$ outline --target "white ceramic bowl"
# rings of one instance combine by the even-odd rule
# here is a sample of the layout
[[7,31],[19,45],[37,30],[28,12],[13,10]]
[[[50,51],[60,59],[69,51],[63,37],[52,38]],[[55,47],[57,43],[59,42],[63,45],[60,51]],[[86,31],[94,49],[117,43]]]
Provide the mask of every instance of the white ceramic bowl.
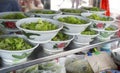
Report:
[[[1,23],[0,27],[1,25],[6,31],[6,33],[15,32],[21,31],[16,27],[15,23],[15,22],[19,20],[20,19],[3,19],[2,17],[9,14],[21,13],[25,14],[22,12],[4,12],[0,13],[0,25]],[[12,22],[12,24],[10,24],[15,26],[14,28],[5,26],[7,25],[6,22]]]
[[[113,30],[113,31],[108,31],[108,30],[105,30],[105,28],[107,28],[106,26],[105,28],[102,29],[97,29],[97,28],[90,28],[99,32],[99,35],[98,38],[103,41],[105,40],[109,40],[111,37],[114,36],[117,31],[119,31],[118,26],[115,25],[115,24],[110,25],[110,27],[112,27],[115,28],[116,30]],[[109,27],[109,26],[108,27]]]
[[81,7],[81,9],[83,9],[90,13],[102,14],[103,14],[107,11],[100,9],[100,11],[95,11],[84,9],[87,8],[93,8],[91,7]]
[[61,52],[65,49],[64,48],[68,46],[71,41],[72,41],[74,37],[73,36],[69,36],[69,39],[64,41],[51,41],[47,43],[42,44],[43,47],[46,53],[50,54],[54,54],[60,52]]
[[[16,22],[16,26],[17,26],[17,28],[19,28],[21,31],[23,31],[25,36],[27,36],[28,40],[35,43],[46,43],[46,42],[49,42],[58,33],[59,30],[61,30],[63,28],[63,25],[60,24],[60,23],[54,20],[51,19],[47,19],[47,18],[25,18],[25,19],[23,19]],[[28,30],[28,29],[24,29],[24,28],[20,27],[23,23],[31,23],[31,22],[37,22],[38,20],[40,20],[40,19],[44,21],[47,21],[53,23],[54,25],[57,25],[57,29],[54,30],[49,30],[49,31],[36,31],[36,30]],[[29,34],[30,34],[30,35]],[[29,35],[29,36],[28,36]]]
[[19,63],[24,62],[26,61],[28,56],[30,55],[33,50],[39,46],[39,44],[35,44],[28,41],[25,37],[26,36],[20,35],[3,35],[1,36],[0,37],[1,38],[13,37],[17,37],[22,38],[27,42],[28,42],[29,45],[30,43],[33,47],[29,49],[25,50],[14,51],[8,50],[4,50],[0,49],[0,55],[3,60],[3,64],[6,65],[11,65]]
[[[88,12],[85,10],[81,9],[77,9],[65,8],[61,8],[60,11],[65,15],[81,15],[82,12]],[[80,12],[81,13],[70,12],[62,11],[64,10],[79,10]]]
[[73,41],[73,43],[75,47],[80,47],[78,48],[83,47],[89,45],[89,42],[80,43],[80,42]]
[[[82,43],[74,41],[73,42],[74,47],[79,48],[81,48],[89,45],[91,43],[87,42]],[[86,53],[89,51],[87,50],[82,50],[84,51],[80,51]]]
[[[90,18],[89,19],[95,23],[105,23],[106,24],[106,26],[108,26],[114,22],[114,19],[112,17],[110,17],[110,21],[100,21],[100,20],[94,20],[94,19],[90,19]],[[94,13],[81,13],[82,16],[87,18],[89,16],[93,14],[94,14]],[[97,15],[99,15],[100,17],[109,17],[104,15],[97,14]],[[96,14],[96,13],[95,13]]]
[[94,36],[89,36],[91,37],[87,36],[75,35],[74,40],[75,42],[82,43],[88,43],[92,41],[93,40],[92,37]]
[[87,24],[73,24],[62,22],[60,23],[64,25],[64,29],[63,27],[64,33],[65,33],[69,35],[77,35],[86,29],[91,23],[91,21],[89,21],[89,20],[85,18],[80,16],[70,15],[59,15],[52,18],[58,21],[59,18],[67,17],[70,16],[78,18],[84,20],[88,22]]
[[98,37],[97,37],[99,41],[106,41],[110,40],[111,37],[103,37],[99,35]]
[[[41,10],[35,9],[37,10],[32,10],[26,13],[28,16],[36,17],[47,18],[52,18],[54,16],[62,14],[62,12],[58,11],[51,10],[47,9],[39,9]],[[34,13],[34,11],[52,11],[56,13],[53,14],[46,14],[38,13]]]

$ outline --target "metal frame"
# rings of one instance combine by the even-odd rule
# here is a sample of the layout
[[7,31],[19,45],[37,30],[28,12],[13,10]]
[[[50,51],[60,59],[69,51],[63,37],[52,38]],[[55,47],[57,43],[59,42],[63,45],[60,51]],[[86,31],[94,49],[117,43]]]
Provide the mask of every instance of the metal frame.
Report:
[[15,70],[20,69],[31,66],[37,64],[47,61],[55,59],[61,57],[66,56],[72,54],[77,53],[84,50],[88,50],[92,48],[100,46],[104,44],[109,43],[116,41],[120,41],[120,38],[117,38],[107,41],[94,44],[80,48],[72,49],[74,50],[67,51],[53,55],[48,56],[37,59],[33,60],[23,63],[11,66],[7,67],[4,67],[0,69],[0,73],[4,73]]

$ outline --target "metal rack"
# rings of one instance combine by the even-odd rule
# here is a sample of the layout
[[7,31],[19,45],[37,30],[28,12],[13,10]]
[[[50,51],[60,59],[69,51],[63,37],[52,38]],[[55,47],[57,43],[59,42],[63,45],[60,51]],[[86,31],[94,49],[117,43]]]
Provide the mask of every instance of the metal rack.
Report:
[[[71,46],[66,48],[70,50],[68,51],[64,51],[64,52],[53,55],[49,55],[44,53],[44,51],[40,45],[32,54],[28,59],[29,59],[29,61],[19,64],[6,67],[4,67],[0,69],[0,73],[6,73],[6,72],[15,70],[20,69],[34,65],[47,61],[55,59],[61,57],[76,53],[77,53],[84,50],[89,50],[89,49],[103,45],[107,43],[111,43],[115,41],[120,41],[120,38],[116,38],[112,39],[108,41],[96,43],[91,45],[85,46],[81,48],[79,48],[71,49],[74,47],[70,48],[72,45],[71,44],[68,46]],[[39,53],[37,56],[36,53]]]

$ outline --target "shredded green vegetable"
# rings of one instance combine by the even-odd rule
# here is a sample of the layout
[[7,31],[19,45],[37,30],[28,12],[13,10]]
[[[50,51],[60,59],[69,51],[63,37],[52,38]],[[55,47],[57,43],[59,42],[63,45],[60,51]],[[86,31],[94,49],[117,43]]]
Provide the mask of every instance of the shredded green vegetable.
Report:
[[81,13],[83,11],[79,9],[59,9],[63,12],[74,13]]
[[13,14],[9,14],[2,16],[4,17],[0,17],[0,18],[7,19],[20,19],[28,17],[22,13],[11,13]]
[[16,37],[9,37],[7,38],[0,38],[0,49],[7,50],[24,50],[32,48],[32,45],[31,45],[24,41],[24,39]]
[[36,13],[45,14],[55,14],[57,12],[53,11],[49,11],[45,10],[46,11],[42,10],[34,10],[36,11],[32,11],[32,13]]
[[91,14],[93,15],[88,16],[88,18],[96,20],[107,21],[111,21],[110,17],[102,17],[96,14]]
[[22,28],[32,30],[45,31],[49,30],[53,30],[57,29],[57,26],[51,23],[51,22],[39,20],[37,22],[25,23],[21,25]]
[[83,20],[76,17],[70,16],[66,17],[63,17],[62,19],[62,17],[57,20],[63,22],[64,22],[72,24],[84,24],[89,23],[85,20]]
[[60,32],[51,40],[54,41],[63,41],[68,39],[69,37],[69,36],[61,32]]

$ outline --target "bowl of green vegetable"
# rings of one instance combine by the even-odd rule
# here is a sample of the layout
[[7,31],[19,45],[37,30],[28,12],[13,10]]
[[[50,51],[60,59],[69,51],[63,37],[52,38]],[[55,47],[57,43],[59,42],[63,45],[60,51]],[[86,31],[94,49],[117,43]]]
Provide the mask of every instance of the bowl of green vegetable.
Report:
[[17,29],[18,27],[28,39],[30,41],[36,43],[45,43],[50,41],[58,32],[59,31],[63,28],[63,25],[60,23],[52,19],[44,18],[27,18],[20,20],[16,22]]
[[104,25],[104,22],[107,26],[114,22],[114,19],[111,17],[103,15],[92,13],[81,13],[81,15],[89,19],[95,23],[103,23]]
[[80,8],[87,11],[87,12],[100,14],[104,14],[105,12],[106,11],[97,7],[82,7]]
[[41,10],[35,9],[37,10],[31,10],[25,14],[29,15],[27,16],[39,17],[48,18],[52,18],[52,17],[63,13],[59,11],[57,11],[46,9],[39,9]]
[[93,39],[94,38],[98,36],[100,34],[98,32],[94,30],[89,30],[87,29],[85,30],[78,35],[75,35],[75,36],[74,40],[81,43],[85,41],[83,40],[86,40],[86,42],[91,42]]
[[65,15],[81,15],[82,12],[87,12],[85,10],[81,9],[72,9],[68,8],[70,9],[66,8],[62,8],[58,11],[60,11]]
[[100,35],[99,33],[99,39],[101,37],[105,38],[109,38],[115,35],[116,32],[119,31],[118,27],[114,25],[111,25],[107,27],[100,31],[99,30]]
[[60,31],[50,42],[42,44],[43,47],[46,53],[50,54],[54,54],[60,52],[61,52],[65,49],[64,48],[68,46],[71,41],[72,41],[74,37],[63,33],[63,32]]
[[3,60],[3,63],[6,65],[11,65],[19,63],[26,61],[28,56],[30,55],[33,50],[39,46],[39,44],[35,44],[30,42],[26,39],[27,38],[22,35],[3,35],[1,36],[0,37],[0,55]]
[[4,12],[0,13],[0,23],[3,28],[7,30],[6,31],[9,33],[10,32],[14,32],[17,31],[15,32],[19,31],[16,27],[16,26],[15,22],[19,20],[20,19],[26,18],[28,17],[24,14],[26,13],[20,12]]
[[64,25],[63,30],[66,34],[72,35],[76,35],[85,30],[91,23],[91,21],[85,18],[80,16],[70,15],[58,15],[60,16],[56,16],[52,18],[56,20],[60,22],[62,22],[60,23]]

